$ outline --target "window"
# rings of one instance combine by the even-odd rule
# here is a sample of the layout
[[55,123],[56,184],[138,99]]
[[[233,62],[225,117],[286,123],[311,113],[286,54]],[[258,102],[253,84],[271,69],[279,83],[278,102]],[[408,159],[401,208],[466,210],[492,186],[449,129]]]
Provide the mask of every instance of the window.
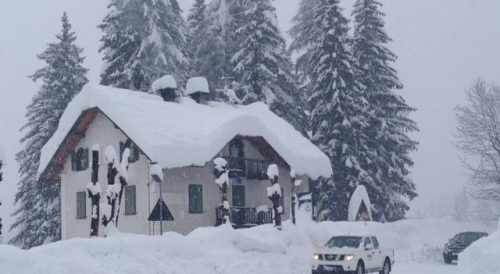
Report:
[[203,200],[202,185],[196,185],[192,184],[190,185],[189,186],[189,213],[203,213]]
[[71,160],[72,170],[75,171],[82,171],[86,170],[89,166],[89,150],[86,148],[80,148],[76,150],[78,151],[72,153],[71,156]]
[[367,248],[367,246],[371,244],[371,241],[369,237],[366,237],[364,240],[364,247]]
[[229,169],[244,171],[245,169],[244,145],[240,139],[235,139],[230,142],[229,147]]
[[126,141],[128,142],[120,142],[120,160],[122,160],[123,151],[124,151],[127,146],[130,150],[130,154],[129,161],[131,163],[133,163],[139,160],[140,154],[140,150],[138,146],[129,140]]
[[86,217],[86,193],[84,192],[77,192],[76,195],[76,217],[79,219],[85,219]]
[[266,175],[268,165],[269,165],[267,161],[261,160],[246,159],[246,163],[247,173],[247,177],[250,179],[256,179],[263,180],[267,179],[267,173]]
[[371,237],[372,242],[374,247],[374,249],[378,249],[379,246],[378,241],[376,237]]
[[241,185],[232,185],[232,205],[236,207],[245,207],[245,186]]
[[136,213],[136,186],[134,185],[128,185],[124,187],[125,201],[125,215],[135,215]]

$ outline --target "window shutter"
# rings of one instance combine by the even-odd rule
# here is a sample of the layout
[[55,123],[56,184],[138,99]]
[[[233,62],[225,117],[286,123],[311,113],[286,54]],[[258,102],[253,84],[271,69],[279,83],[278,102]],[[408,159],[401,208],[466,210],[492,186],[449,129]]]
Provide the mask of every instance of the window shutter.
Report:
[[73,171],[77,171],[77,156],[75,152],[72,152],[71,155],[71,170]]
[[120,162],[122,161],[122,157],[124,149],[125,149],[125,145],[124,142],[120,142],[119,145],[120,154],[119,152]]
[[190,184],[192,185],[189,185],[189,213],[203,213],[203,200],[202,185],[196,185]]
[[86,193],[84,192],[77,192],[76,202],[76,217],[79,219],[85,219],[86,217]]
[[84,157],[83,161],[84,165],[83,166],[83,170],[86,170],[89,166],[89,150],[87,147],[84,151]]
[[135,215],[136,213],[136,186],[134,185],[130,185],[125,187],[125,215]]

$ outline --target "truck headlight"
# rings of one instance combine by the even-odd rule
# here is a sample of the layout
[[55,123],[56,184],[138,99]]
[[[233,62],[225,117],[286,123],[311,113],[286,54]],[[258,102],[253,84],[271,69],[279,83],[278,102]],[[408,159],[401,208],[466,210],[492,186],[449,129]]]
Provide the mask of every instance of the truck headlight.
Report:
[[314,254],[313,257],[314,260],[322,260],[322,255],[320,254]]
[[344,257],[346,261],[350,261],[354,259],[354,255],[352,254],[346,254],[348,255],[344,255],[346,256]]

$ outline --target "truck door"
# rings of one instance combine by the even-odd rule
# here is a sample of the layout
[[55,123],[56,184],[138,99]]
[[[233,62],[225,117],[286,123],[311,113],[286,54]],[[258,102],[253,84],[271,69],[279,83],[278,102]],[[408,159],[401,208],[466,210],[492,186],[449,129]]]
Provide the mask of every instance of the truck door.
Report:
[[375,264],[375,260],[376,260],[375,256],[375,252],[373,244],[370,238],[371,237],[365,237],[364,242],[364,252],[366,255],[365,267],[367,271],[376,267]]
[[379,245],[378,240],[376,237],[372,236],[371,239],[372,243],[374,247],[374,267],[378,268],[382,268],[383,266],[384,258],[385,260],[384,255],[382,252],[382,250]]

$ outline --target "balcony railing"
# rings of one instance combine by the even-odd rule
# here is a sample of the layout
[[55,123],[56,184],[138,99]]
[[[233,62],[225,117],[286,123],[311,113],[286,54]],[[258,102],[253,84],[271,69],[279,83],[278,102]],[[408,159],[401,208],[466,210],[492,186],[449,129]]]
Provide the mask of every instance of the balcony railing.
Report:
[[267,179],[266,172],[270,162],[264,160],[250,159],[239,158],[229,157],[225,157],[228,163],[228,167],[230,172],[230,178],[236,178],[245,177],[249,179],[254,179],[263,180]]
[[[272,210],[273,209],[269,208],[265,211],[261,211],[257,212],[256,208],[238,207],[230,207],[230,220],[234,228],[246,228],[268,223],[272,223]],[[219,206],[216,210],[216,226],[222,224],[222,211]]]

